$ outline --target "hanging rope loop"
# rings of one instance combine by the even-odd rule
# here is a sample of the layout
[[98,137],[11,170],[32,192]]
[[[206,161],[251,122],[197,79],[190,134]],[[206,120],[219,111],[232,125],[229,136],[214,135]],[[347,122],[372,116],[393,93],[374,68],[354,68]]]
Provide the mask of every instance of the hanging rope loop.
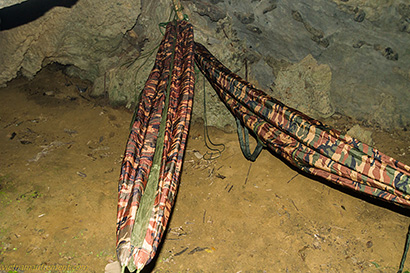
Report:
[[259,140],[261,139],[257,138],[257,144],[253,153],[250,152],[249,139],[249,132],[247,127],[242,125],[241,121],[236,117],[237,131],[241,149],[243,154],[247,160],[254,162],[261,152],[264,147],[264,144]]
[[[203,159],[208,160],[213,160],[219,158],[222,154],[222,153],[225,149],[225,145],[222,143],[213,143],[209,137],[207,120],[206,107],[206,96],[205,81],[205,77],[203,77],[203,94],[204,98],[203,103],[204,125],[204,138],[205,146],[211,151],[207,151],[203,156]],[[207,143],[209,142],[213,147],[212,147]]]
[[[261,152],[262,150],[265,146],[259,138],[257,136],[257,144],[253,153],[250,152],[249,141],[249,132],[247,127],[243,125],[238,117],[235,117],[237,126],[237,132],[240,144],[241,149],[243,154],[247,160],[254,162]],[[247,61],[246,57],[244,61],[245,73],[245,78],[247,82],[248,80],[248,68]]]

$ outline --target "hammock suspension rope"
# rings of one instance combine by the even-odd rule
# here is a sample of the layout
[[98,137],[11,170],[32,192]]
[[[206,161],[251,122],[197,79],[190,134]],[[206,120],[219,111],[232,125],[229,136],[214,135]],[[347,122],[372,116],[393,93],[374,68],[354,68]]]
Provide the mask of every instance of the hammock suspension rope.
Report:
[[[222,153],[225,149],[225,145],[222,143],[213,143],[210,138],[209,136],[207,120],[206,105],[206,93],[205,82],[205,78],[203,75],[203,104],[204,134],[204,141],[207,148],[213,152],[208,151],[203,155],[203,159],[208,160],[213,160],[219,158],[222,154]],[[215,147],[210,147],[210,145],[208,145],[208,142],[213,146]],[[219,147],[221,148],[216,148]]]

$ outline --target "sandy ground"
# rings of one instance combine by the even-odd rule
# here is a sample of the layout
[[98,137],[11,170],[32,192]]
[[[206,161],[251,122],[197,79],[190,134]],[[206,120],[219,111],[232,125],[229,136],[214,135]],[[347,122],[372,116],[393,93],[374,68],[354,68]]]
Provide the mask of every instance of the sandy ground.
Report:
[[[164,242],[157,257],[144,272],[392,272],[396,272],[401,258],[410,221],[408,211],[361,196],[299,173],[270,152],[264,150],[253,164],[242,157],[236,135],[211,128],[210,135],[214,142],[226,144],[226,149],[220,158],[210,161],[199,158],[206,153],[202,124],[196,122],[191,127],[179,192],[174,210]],[[103,272],[106,264],[115,260],[115,226],[118,178],[132,113],[123,109],[115,109],[100,100],[95,100],[80,92],[89,83],[67,77],[53,67],[44,68],[32,81],[20,78],[11,82],[8,87],[0,89],[0,237],[1,241],[0,266],[45,265],[73,266],[56,270],[50,267],[36,272]],[[405,131],[392,133],[375,130],[373,134],[376,148],[406,163],[410,163],[410,133]],[[354,126],[353,120],[343,118],[328,121],[341,130]],[[0,268],[0,272],[32,272],[21,270],[11,271]],[[409,260],[405,269],[410,269]]]

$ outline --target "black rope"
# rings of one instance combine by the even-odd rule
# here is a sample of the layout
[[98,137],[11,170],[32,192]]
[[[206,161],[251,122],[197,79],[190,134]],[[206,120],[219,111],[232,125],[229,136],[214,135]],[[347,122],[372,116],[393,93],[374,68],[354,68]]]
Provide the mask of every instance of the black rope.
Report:
[[[250,152],[249,141],[249,132],[247,127],[243,125],[238,117],[235,117],[237,126],[237,131],[241,149],[243,154],[247,160],[254,162],[261,152],[265,145],[261,142],[259,138],[257,138],[257,144],[253,153]],[[248,81],[248,71],[247,60],[246,57],[244,61],[245,71],[245,80]]]
[[243,154],[247,160],[254,162],[261,152],[264,147],[263,143],[259,140],[259,137],[257,140],[257,144],[253,153],[250,152],[249,141],[249,132],[247,127],[242,125],[241,121],[236,116],[237,131],[241,149]]
[[[209,136],[208,129],[206,109],[206,96],[205,81],[205,77],[203,77],[203,94],[204,98],[203,102],[204,124],[204,140],[206,147],[210,150],[215,152],[211,152],[207,151],[203,156],[203,159],[208,160],[213,160],[219,158],[224,150],[225,150],[225,146],[222,142],[217,144],[212,142]],[[215,147],[221,147],[222,145],[222,148],[214,148],[209,146],[207,142],[207,139],[209,143]]]
[[398,273],[402,273],[403,271],[404,266],[406,259],[410,244],[410,225],[407,234],[405,247],[398,272]]

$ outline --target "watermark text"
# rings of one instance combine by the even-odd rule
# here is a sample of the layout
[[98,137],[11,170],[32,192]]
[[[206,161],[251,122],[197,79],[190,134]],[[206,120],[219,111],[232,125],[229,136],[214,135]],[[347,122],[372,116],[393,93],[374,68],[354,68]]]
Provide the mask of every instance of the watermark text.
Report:
[[41,264],[43,265],[25,265],[19,264],[5,265],[1,265],[0,263],[0,270],[4,270],[9,271],[13,270],[15,271],[19,270],[24,271],[72,271],[78,271],[83,272],[87,270],[87,266],[85,265],[64,265],[60,264],[48,265]]

